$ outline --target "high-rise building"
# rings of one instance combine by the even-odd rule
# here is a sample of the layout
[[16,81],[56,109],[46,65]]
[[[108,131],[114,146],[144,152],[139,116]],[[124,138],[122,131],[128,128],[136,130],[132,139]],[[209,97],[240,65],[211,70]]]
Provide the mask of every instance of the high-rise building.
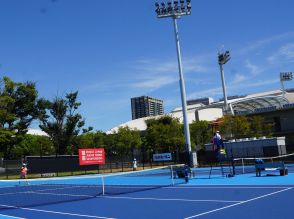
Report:
[[131,98],[132,120],[144,117],[160,115],[164,115],[163,102],[164,101],[147,96],[140,96],[142,97],[137,97]]

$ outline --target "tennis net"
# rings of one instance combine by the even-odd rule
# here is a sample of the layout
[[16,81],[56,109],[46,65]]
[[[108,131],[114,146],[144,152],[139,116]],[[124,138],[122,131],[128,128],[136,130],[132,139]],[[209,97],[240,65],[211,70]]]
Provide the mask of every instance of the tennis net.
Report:
[[37,206],[65,202],[88,199],[103,195],[116,195],[142,191],[184,183],[184,179],[175,176],[175,170],[184,165],[172,165],[163,167],[139,171],[102,175],[94,175],[67,177],[62,177],[46,179],[13,180],[0,181],[0,209],[6,208],[25,207]]
[[232,163],[233,169],[236,175],[241,174],[251,173],[255,173],[256,172],[255,168],[255,164],[257,160],[261,160],[265,163],[271,163],[280,162],[284,162],[289,172],[294,172],[294,153],[290,153],[292,154],[288,154],[270,157],[264,157],[244,158],[236,158],[232,160]]

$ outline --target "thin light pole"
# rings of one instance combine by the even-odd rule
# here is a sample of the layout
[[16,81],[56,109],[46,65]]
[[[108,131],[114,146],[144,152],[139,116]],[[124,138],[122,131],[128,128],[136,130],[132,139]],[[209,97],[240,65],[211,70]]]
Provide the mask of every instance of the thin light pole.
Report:
[[182,16],[191,14],[191,0],[185,0],[187,1],[181,0],[179,5],[179,1],[168,1],[166,5],[163,1],[161,4],[155,2],[157,17],[162,18],[170,17],[173,21],[174,29],[176,44],[178,64],[179,76],[179,80],[181,95],[182,106],[183,118],[184,129],[185,139],[185,145],[188,157],[188,162],[190,166],[198,166],[197,157],[197,153],[192,154],[190,136],[189,125],[187,115],[187,106],[185,86],[182,64],[180,44],[178,27],[177,23],[177,19]]
[[226,88],[225,80],[224,75],[224,70],[223,65],[227,63],[230,59],[230,56],[229,51],[227,51],[223,53],[218,53],[218,61],[220,68],[222,84],[224,99],[224,113],[227,114],[229,109],[228,104]]
[[185,140],[186,148],[189,153],[189,156],[191,156],[191,145],[190,136],[189,125],[187,115],[187,105],[186,96],[185,85],[182,67],[181,52],[179,38],[177,22],[177,18],[173,18],[173,22],[174,26],[175,36],[177,51],[178,64],[179,74],[179,79],[181,94],[182,105],[183,117],[184,130],[185,136]]
[[228,103],[226,90],[226,86],[224,77],[224,73],[223,64],[219,64],[220,68],[221,75],[222,85],[223,92],[224,104],[224,111],[227,112],[228,110]]

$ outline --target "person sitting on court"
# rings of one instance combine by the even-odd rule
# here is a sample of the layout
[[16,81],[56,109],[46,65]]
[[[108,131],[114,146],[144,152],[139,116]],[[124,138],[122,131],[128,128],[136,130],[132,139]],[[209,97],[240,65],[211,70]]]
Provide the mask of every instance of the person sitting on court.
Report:
[[25,163],[23,163],[23,164],[20,171],[20,179],[26,179],[27,177],[27,172],[28,170]]

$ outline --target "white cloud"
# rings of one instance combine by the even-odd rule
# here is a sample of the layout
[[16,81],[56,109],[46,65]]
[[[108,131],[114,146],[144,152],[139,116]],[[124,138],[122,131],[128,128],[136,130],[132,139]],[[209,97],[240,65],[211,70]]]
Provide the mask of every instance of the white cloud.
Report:
[[244,55],[246,53],[250,52],[259,48],[266,45],[271,44],[275,42],[282,41],[293,37],[294,36],[294,32],[289,32],[285,33],[277,35],[267,38],[254,42],[240,50],[239,50],[238,54],[240,55]]
[[[131,68],[136,70],[136,72],[142,72],[142,73],[155,75],[167,73],[178,73],[178,63],[176,59],[172,61],[170,60],[165,60],[167,61],[162,60],[142,59],[143,60],[138,60]],[[196,57],[183,60],[183,71],[186,73],[195,72],[200,73],[207,72],[208,68],[205,66],[207,61],[206,62],[207,58],[198,56],[200,57]]]
[[263,69],[258,66],[253,64],[248,60],[246,60],[245,67],[249,69],[250,73],[253,75],[258,75],[263,72]]
[[247,93],[246,90],[249,88],[256,87],[260,87],[274,84],[278,84],[279,80],[280,79],[271,79],[267,80],[255,81],[256,80],[249,81],[246,83],[242,83],[234,84],[228,87],[228,88],[232,93],[232,91],[240,93],[240,91]]
[[147,79],[142,79],[141,82],[132,83],[134,84],[132,86],[136,88],[147,89],[145,88],[149,89],[154,90],[173,83],[177,81],[178,81],[177,77],[165,76],[161,76],[163,77],[159,77]]
[[279,79],[271,79],[269,80],[255,81],[251,83],[249,83],[245,85],[241,86],[244,87],[257,87],[267,85],[279,83]]
[[243,74],[238,73],[234,75],[236,76],[235,77],[232,83],[232,84],[239,83],[247,79]]
[[283,61],[281,62],[285,61],[290,62],[294,62],[294,43],[289,43],[279,48],[279,50],[272,55],[267,58],[268,62],[272,64],[273,64]]
[[218,88],[213,88],[205,90],[198,91],[188,94],[190,95],[186,98],[189,99],[197,98],[208,97],[213,97],[218,96],[223,94],[222,92],[222,88],[220,87],[216,87]]
[[294,43],[290,43],[280,48],[280,54],[286,58],[291,61],[294,61]]
[[[178,65],[177,60],[171,61],[169,60],[167,61],[147,59],[143,59],[137,61],[129,70],[132,75],[133,81],[129,84],[131,88],[135,88],[148,89],[149,92],[158,89],[176,82],[179,80]],[[205,67],[205,63],[207,59],[203,57],[196,57],[187,59],[183,62],[183,70],[184,74],[195,73],[202,73],[207,72],[208,67]]]

